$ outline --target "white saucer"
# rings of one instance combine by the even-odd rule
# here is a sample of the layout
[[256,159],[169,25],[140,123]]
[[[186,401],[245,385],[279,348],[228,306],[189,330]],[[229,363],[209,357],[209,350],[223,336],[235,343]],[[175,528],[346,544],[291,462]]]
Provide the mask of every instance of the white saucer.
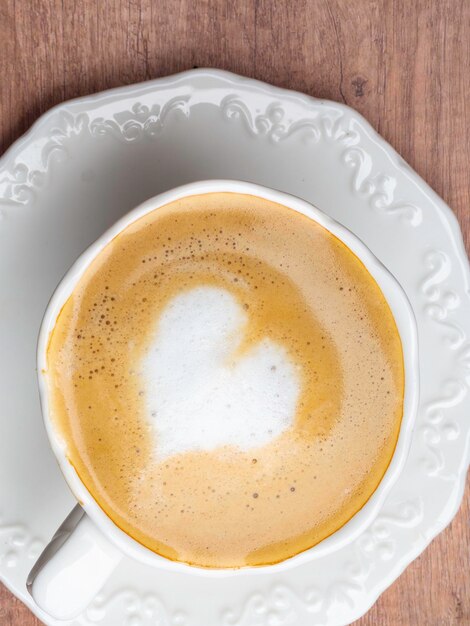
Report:
[[452,519],[461,500],[469,458],[470,360],[470,278],[468,264],[457,222],[448,207],[373,130],[359,115],[344,105],[314,99],[216,70],[195,70],[171,77],[115,90],[63,104],[43,116],[24,137],[14,144],[0,160],[0,383],[0,579],[49,626],[60,624],[35,610],[25,588],[26,575],[40,550],[72,507],[73,500],[49,450],[41,418],[36,385],[35,350],[38,327],[50,294],[67,268],[84,249],[122,214],[154,194],[192,180],[216,178],[244,179],[289,192],[309,200],[355,232],[400,281],[412,304],[419,327],[422,398],[408,462],[377,519],[353,544],[323,558],[278,574],[262,574],[244,579],[201,580],[179,573],[158,572],[127,559],[86,612],[70,624],[81,626],[339,626],[354,621]]

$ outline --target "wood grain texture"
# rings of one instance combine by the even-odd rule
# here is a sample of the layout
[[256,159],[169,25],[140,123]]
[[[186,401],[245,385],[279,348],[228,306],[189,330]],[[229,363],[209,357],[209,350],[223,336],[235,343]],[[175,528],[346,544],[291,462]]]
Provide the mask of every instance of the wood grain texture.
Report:
[[[470,239],[470,173],[468,165],[469,133],[470,2],[466,0],[355,0],[291,0],[285,3],[274,0],[171,0],[167,2],[144,0],[0,0],[0,36],[3,48],[0,57],[0,153],[22,134],[42,112],[65,99],[165,75],[196,66],[218,67],[321,97],[344,102],[360,111],[454,210],[460,220],[468,250]],[[469,489],[457,518],[381,597],[357,626],[448,626],[470,624],[469,536],[470,502]],[[36,626],[40,623],[4,588],[0,588],[0,626]]]

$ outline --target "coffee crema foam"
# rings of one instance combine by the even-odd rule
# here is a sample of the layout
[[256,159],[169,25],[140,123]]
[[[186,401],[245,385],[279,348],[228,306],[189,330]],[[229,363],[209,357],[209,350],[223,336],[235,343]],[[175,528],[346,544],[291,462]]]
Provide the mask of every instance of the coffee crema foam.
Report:
[[107,245],[87,269],[61,311],[48,343],[47,375],[52,417],[66,444],[69,460],[96,501],[121,529],[154,552],[171,559],[209,568],[253,566],[279,562],[315,545],[345,524],[369,499],[385,473],[395,449],[403,411],[404,371],[401,343],[392,313],[378,286],[360,260],[343,243],[311,219],[281,205],[249,195],[233,193],[213,193],[183,198],[153,211],[127,227]]

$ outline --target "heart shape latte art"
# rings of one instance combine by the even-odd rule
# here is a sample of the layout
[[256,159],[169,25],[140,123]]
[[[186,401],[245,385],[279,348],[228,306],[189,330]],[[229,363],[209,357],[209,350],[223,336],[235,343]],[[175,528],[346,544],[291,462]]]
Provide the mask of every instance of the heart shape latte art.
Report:
[[198,287],[175,297],[166,307],[158,324],[156,335],[145,358],[143,372],[146,383],[146,405],[155,433],[156,453],[159,458],[195,450],[210,450],[220,446],[235,446],[245,450],[262,446],[293,425],[300,386],[295,367],[284,348],[267,337],[242,354],[237,354],[249,314],[229,291],[212,287]]

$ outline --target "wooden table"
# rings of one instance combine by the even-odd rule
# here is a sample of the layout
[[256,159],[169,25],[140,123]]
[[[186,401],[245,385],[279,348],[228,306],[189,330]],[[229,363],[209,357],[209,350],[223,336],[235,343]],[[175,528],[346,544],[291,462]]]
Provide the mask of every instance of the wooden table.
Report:
[[[25,131],[44,111],[63,100],[200,66],[222,68],[324,98],[345,102],[360,111],[454,210],[460,220],[468,246],[470,238],[470,181],[468,163],[469,132],[470,2],[466,0],[328,0],[245,0],[241,1],[151,0],[0,0],[0,76],[0,153]],[[428,626],[470,624],[469,536],[470,502],[469,489],[457,518],[383,595],[367,615],[356,623],[362,626]],[[36,626],[40,622],[4,588],[0,588],[0,626]]]

